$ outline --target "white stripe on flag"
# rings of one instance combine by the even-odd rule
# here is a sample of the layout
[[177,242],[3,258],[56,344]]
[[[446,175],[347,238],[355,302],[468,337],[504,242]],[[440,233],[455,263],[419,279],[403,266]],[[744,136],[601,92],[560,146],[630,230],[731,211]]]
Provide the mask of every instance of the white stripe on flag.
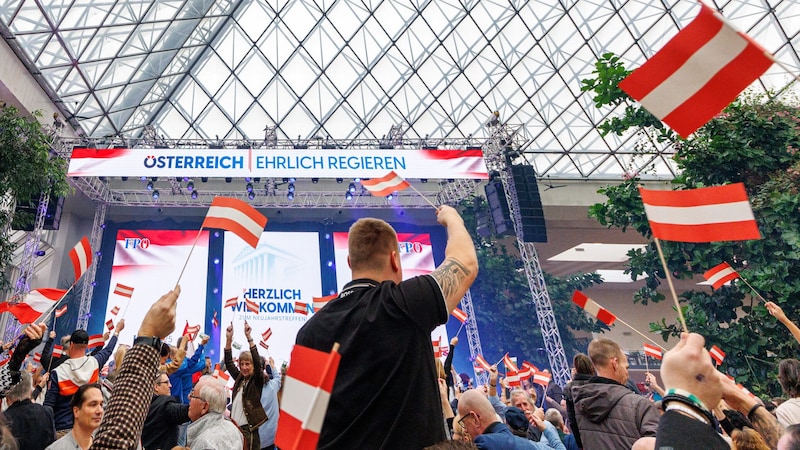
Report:
[[292,377],[287,376],[284,383],[284,387],[283,398],[292,400],[293,401],[281,403],[281,409],[293,417],[303,421],[302,428],[316,433],[320,433],[330,397],[330,393],[301,381]]
[[602,309],[602,307],[591,299],[589,298],[588,297],[586,303],[583,309],[594,317],[598,317],[599,314]]
[[391,189],[395,189],[403,183],[403,179],[398,177],[397,177],[390,180],[381,182],[373,185],[364,185],[368,190],[372,192],[380,192],[388,188]]
[[736,202],[686,207],[658,206],[644,204],[647,217],[650,222],[678,225],[698,225],[718,223],[741,222],[755,220],[749,201]]
[[668,115],[701,89],[727,65],[737,57],[748,46],[748,41],[741,36],[732,28],[724,25],[712,39],[699,49],[676,71],[640,101],[643,106],[656,117],[663,118]]
[[727,276],[736,272],[732,267],[728,266],[728,267],[718,272],[713,275],[707,280],[710,284],[715,285],[718,281]]
[[255,236],[260,237],[264,229],[262,226],[247,215],[241,211],[233,207],[223,206],[210,206],[207,214],[207,218],[211,217],[216,218],[225,218],[236,222],[245,228],[246,228],[249,233]]

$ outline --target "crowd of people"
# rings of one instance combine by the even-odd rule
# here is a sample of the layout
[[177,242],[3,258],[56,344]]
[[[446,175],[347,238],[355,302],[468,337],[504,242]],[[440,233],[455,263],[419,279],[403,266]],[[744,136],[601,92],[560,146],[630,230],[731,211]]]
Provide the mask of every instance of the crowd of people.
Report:
[[[332,302],[308,320],[296,336],[296,344],[326,352],[337,346],[341,359],[325,411],[309,411],[308,430],[319,420],[317,448],[328,449],[607,449],[800,449],[800,360],[781,361],[778,378],[789,399],[772,411],[715,368],[701,335],[683,333],[679,343],[664,355],[660,371],[663,388],[651,373],[646,378],[659,400],[644,395],[630,382],[627,357],[616,342],[599,337],[590,343],[585,354],[575,355],[572,380],[563,388],[557,384],[511,387],[492,366],[487,386],[471,387],[471,380],[452,371],[452,349],[445,363],[434,357],[430,341],[431,332],[446,321],[479,273],[475,248],[459,214],[448,205],[437,209],[437,220],[447,231],[445,258],[432,273],[404,280],[396,233],[387,223],[376,219],[361,219],[350,228],[348,248],[352,279]],[[77,330],[60,340],[65,354],[56,357],[52,352],[56,335],[39,322],[28,325],[14,344],[10,359],[0,367],[0,391],[5,409],[0,418],[0,449],[178,449],[251,450],[276,448],[281,405],[298,400],[282,395],[282,374],[271,360],[260,355],[245,321],[243,331],[249,347],[235,356],[232,349],[233,324],[226,328],[223,360],[213,370],[211,359],[203,355],[208,338],[201,336],[191,356],[186,350],[197,338],[183,335],[173,347],[160,342],[174,331],[179,285],[154,302],[140,325],[134,342],[121,345],[116,340],[126,323],[119,321],[104,345],[89,352],[87,331]],[[774,303],[766,303],[768,309],[800,342],[800,330]],[[44,340],[37,370],[27,361]],[[107,376],[102,370],[113,354],[115,359]]]

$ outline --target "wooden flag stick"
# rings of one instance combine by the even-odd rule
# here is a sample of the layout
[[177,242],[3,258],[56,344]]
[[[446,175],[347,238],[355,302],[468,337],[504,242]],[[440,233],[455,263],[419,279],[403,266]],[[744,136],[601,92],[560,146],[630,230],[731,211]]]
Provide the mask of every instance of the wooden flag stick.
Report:
[[765,300],[756,289],[743,277],[739,273],[739,278],[750,288],[761,301],[766,302],[766,298]]
[[618,317],[617,317],[616,321],[626,326],[630,329],[638,334],[642,337],[660,348],[664,351],[667,351],[663,346],[659,344],[655,341],[632,326],[627,323]]
[[409,182],[409,187],[414,191],[422,198],[431,206],[435,209],[439,210],[439,207],[437,206],[432,202],[416,188]]
[[678,313],[680,322],[682,326],[684,332],[688,333],[688,329],[685,320],[681,307],[679,303],[675,289],[672,280],[670,272],[665,259],[659,239],[654,237],[654,241],[656,245],[658,252],[660,260],[665,271],[665,275]]
[[182,268],[177,281],[176,286],[180,284],[180,281],[185,270],[188,265],[189,260],[195,247],[197,242],[198,242],[200,237],[203,230],[203,229],[202,225],[193,243],[189,253]]

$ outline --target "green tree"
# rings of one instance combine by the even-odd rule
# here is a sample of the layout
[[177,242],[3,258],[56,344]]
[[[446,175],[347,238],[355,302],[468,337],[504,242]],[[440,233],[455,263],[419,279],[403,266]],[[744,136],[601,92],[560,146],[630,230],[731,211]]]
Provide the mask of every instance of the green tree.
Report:
[[9,239],[9,227],[21,225],[34,219],[29,215],[14,214],[13,206],[17,200],[24,201],[33,198],[37,199],[40,192],[49,192],[52,197],[66,195],[70,190],[66,175],[66,161],[52,150],[52,137],[45,133],[37,119],[42,116],[40,112],[34,112],[32,117],[23,115],[15,108],[11,106],[0,107],[0,193],[3,197],[3,205],[0,209],[0,291],[9,289],[10,283],[6,270],[10,265],[15,247]]
[[[623,117],[612,118],[600,127],[604,133],[640,132],[640,146],[659,141],[673,146],[680,174],[673,182],[674,189],[687,189],[738,182],[744,183],[762,235],[760,240],[701,244],[666,242],[662,245],[671,275],[679,279],[689,279],[726,260],[765,298],[780,304],[789,318],[800,319],[800,304],[796,301],[800,290],[800,157],[800,111],[794,102],[745,93],[688,139],[680,139],[616,86],[629,72],[614,54],[606,54],[596,63],[595,78],[583,80],[582,91],[594,91],[597,108],[626,104]],[[757,394],[777,395],[781,392],[776,380],[777,360],[797,356],[797,346],[785,329],[768,314],[762,303],[743,282],[714,291],[707,288],[681,293],[680,299],[689,330],[705,335],[709,347],[715,343],[727,353],[722,368]],[[589,213],[605,226],[632,230],[648,238],[652,236],[637,188],[639,180],[635,177],[599,191],[607,197],[606,203],[592,205]],[[645,304],[664,300],[664,295],[658,291],[666,277],[652,242],[646,249],[629,251],[628,270],[634,280],[646,274],[645,285],[634,296],[634,301]],[[651,323],[651,328],[665,336],[676,335],[681,331],[674,318],[664,318]]]
[[[549,367],[539,322],[536,315],[527,280],[517,248],[515,239],[498,240],[494,237],[482,238],[476,234],[476,212],[488,210],[485,201],[481,198],[462,203],[462,214],[475,242],[481,272],[470,290],[485,357],[492,363],[508,352],[512,355],[527,359],[539,367]],[[570,360],[576,352],[585,352],[589,340],[574,337],[577,331],[598,332],[609,329],[600,322],[590,318],[570,300],[575,289],[583,289],[602,282],[598,274],[579,274],[562,278],[545,274],[546,283],[566,355]]]

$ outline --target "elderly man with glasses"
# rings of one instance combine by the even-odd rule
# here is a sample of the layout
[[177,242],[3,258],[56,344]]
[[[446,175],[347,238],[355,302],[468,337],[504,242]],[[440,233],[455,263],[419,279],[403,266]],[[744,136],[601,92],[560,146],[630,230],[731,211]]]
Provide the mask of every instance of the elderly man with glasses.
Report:
[[552,424],[543,421],[533,414],[528,416],[529,420],[543,432],[541,442],[536,442],[514,435],[508,427],[500,419],[492,405],[484,394],[476,389],[465,391],[459,399],[458,412],[461,417],[458,422],[464,430],[472,436],[474,444],[480,449],[493,450],[512,450],[551,449],[566,450]]
[[154,383],[154,392],[142,432],[142,446],[146,449],[170,449],[177,445],[179,426],[189,421],[189,405],[180,403],[175,397],[170,395],[171,385],[168,375],[163,371],[158,374]]
[[224,416],[227,401],[226,388],[221,382],[209,375],[201,377],[189,396],[189,402],[188,415],[192,422],[188,427],[187,434],[187,444],[189,448],[224,450],[241,450],[244,444],[243,437],[237,426]]

